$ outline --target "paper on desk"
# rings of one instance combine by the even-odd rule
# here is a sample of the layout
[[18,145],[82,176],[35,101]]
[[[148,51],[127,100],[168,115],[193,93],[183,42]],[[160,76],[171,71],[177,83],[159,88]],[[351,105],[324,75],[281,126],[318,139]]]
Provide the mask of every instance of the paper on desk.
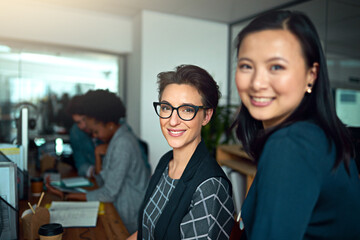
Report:
[[49,207],[50,217],[50,223],[60,223],[64,227],[96,227],[97,217],[100,201],[76,202],[68,201],[64,202],[60,201],[61,202],[56,202],[52,202],[50,209]]

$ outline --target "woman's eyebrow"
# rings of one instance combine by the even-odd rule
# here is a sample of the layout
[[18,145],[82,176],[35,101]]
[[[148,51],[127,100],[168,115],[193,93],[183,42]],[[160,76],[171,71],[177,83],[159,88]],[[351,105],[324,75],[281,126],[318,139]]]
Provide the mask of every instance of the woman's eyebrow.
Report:
[[281,60],[279,61],[285,61],[283,62],[289,63],[288,60],[282,57],[273,57],[269,59],[265,62],[277,61]]
[[243,61],[248,61],[252,62],[253,61],[249,58],[245,57],[240,57],[239,59],[238,57],[238,62]]

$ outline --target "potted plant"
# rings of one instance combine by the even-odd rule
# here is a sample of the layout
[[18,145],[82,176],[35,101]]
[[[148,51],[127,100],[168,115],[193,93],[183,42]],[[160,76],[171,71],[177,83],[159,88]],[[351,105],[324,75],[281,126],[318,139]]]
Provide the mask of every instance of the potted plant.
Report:
[[212,118],[212,119],[207,125],[202,128],[202,137],[208,149],[214,157],[216,153],[216,149],[219,144],[224,144],[235,143],[236,140],[234,132],[230,128],[235,118],[235,113],[239,106],[231,105],[226,106],[217,106],[215,113]]

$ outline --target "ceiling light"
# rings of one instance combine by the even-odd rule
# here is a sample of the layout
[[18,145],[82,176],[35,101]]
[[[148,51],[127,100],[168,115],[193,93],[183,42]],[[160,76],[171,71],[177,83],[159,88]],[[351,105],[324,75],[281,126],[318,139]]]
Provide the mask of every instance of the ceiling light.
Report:
[[7,52],[5,53],[11,52],[11,48],[5,45],[0,45],[0,52]]

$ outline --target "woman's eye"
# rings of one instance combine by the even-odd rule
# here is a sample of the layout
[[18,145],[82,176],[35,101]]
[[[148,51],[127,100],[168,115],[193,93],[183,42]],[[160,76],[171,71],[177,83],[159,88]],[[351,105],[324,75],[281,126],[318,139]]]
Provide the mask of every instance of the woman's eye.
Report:
[[245,69],[243,70],[247,69],[251,69],[251,66],[247,64],[239,64],[239,69]]
[[280,65],[273,65],[272,67],[271,65],[271,70],[280,70],[285,69]]
[[183,112],[189,113],[193,113],[195,111],[193,107],[184,107],[183,110]]
[[162,105],[161,108],[162,111],[167,111],[171,110],[170,106],[166,105]]

